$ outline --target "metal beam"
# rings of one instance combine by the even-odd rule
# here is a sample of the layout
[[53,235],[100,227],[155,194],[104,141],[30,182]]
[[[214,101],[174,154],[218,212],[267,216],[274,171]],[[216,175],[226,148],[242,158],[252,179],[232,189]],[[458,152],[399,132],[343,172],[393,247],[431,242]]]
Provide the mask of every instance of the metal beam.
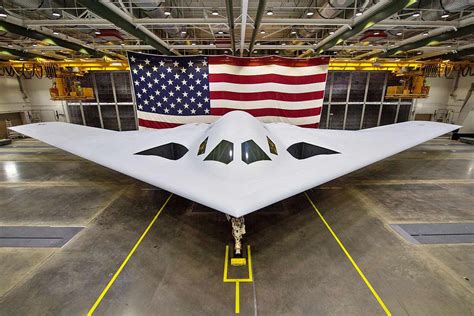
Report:
[[256,18],[254,22],[254,28],[252,34],[251,40],[250,42],[248,56],[250,57],[252,53],[254,44],[255,44],[256,37],[259,30],[262,19],[266,6],[266,0],[259,0],[258,9],[257,8]]
[[411,50],[426,46],[433,46],[438,44],[441,42],[474,33],[474,24],[469,24],[469,25],[453,30],[442,28],[436,29],[427,33],[426,35],[420,35],[413,37],[410,41],[406,41],[401,43],[396,47],[388,50],[380,56],[387,57]]
[[106,0],[95,1],[93,0],[78,0],[79,3],[94,13],[108,20],[118,27],[119,27],[124,31],[140,39],[146,44],[151,45],[161,53],[167,55],[171,55],[172,53],[169,49],[167,44],[152,32],[141,25],[135,25],[132,18],[126,13],[121,10],[110,1]]
[[106,55],[105,53],[92,49],[88,47],[64,40],[58,37],[51,35],[42,33],[35,30],[28,29],[20,25],[8,22],[4,20],[0,20],[0,31],[8,32],[23,36],[41,41],[50,44],[59,46],[79,52],[79,53],[89,55],[93,57],[102,57]]
[[[343,18],[328,19],[316,18],[312,19],[290,18],[270,18],[264,17],[261,22],[261,26],[295,26],[299,25],[304,26],[336,26],[351,25],[355,19],[341,19]],[[171,25],[228,25],[228,19],[222,18],[211,18],[207,19],[203,18],[132,18],[131,22],[136,25],[150,26]],[[47,19],[35,20],[25,20],[25,25],[32,26],[80,26],[109,27],[115,24],[105,19],[97,18],[85,19],[78,18],[74,19],[63,19],[51,20]],[[459,27],[459,20],[447,21],[428,21],[388,19],[377,23],[377,27],[384,28],[398,27],[417,28]]]
[[231,0],[226,0],[226,8],[228,21],[231,38],[232,51],[234,55],[236,53],[235,36],[234,29],[234,25],[233,6],[233,1]]
[[350,26],[346,25],[338,29],[334,34],[327,37],[314,48],[317,54],[319,54],[333,46],[371,27],[381,21],[391,16],[401,10],[411,5],[417,1],[415,0],[397,0],[399,1],[382,0],[367,10],[360,16],[354,19],[354,23]]
[[240,47],[240,55],[242,58],[245,46],[245,37],[247,20],[248,8],[248,0],[241,0],[241,28]]
[[[42,55],[23,51],[12,48],[0,47],[0,55],[2,55],[2,57],[6,57],[5,56],[9,57],[11,56],[12,57],[8,59],[31,59],[40,58],[56,60],[60,60],[59,58]],[[14,57],[18,57],[19,58],[14,58]]]

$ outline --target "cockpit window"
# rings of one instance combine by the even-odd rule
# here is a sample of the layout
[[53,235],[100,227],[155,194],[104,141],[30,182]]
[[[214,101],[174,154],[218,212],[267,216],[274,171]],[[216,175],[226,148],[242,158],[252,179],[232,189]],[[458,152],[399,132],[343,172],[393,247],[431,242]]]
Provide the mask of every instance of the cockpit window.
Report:
[[277,149],[275,144],[273,142],[268,136],[267,139],[269,147],[270,153],[275,154],[273,155],[278,155]]
[[197,155],[205,154],[203,153],[205,152],[208,139],[208,136],[200,145],[198,150],[198,154]]
[[217,161],[221,162],[225,164],[229,164],[233,159],[233,143],[230,142],[226,140],[222,140],[209,154],[204,160],[208,160]]
[[266,160],[271,160],[261,148],[252,140],[248,140],[248,141],[242,143],[241,149],[242,153],[242,159],[245,163],[249,164],[257,161]]

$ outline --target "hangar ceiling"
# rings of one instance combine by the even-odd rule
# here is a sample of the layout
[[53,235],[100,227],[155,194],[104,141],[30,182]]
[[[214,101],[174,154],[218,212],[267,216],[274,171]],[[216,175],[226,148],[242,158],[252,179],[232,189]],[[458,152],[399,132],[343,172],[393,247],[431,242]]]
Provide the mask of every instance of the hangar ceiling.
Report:
[[38,57],[57,60],[76,57],[89,58],[122,58],[128,50],[182,55],[197,54],[232,54],[246,56],[276,54],[290,57],[329,54],[337,57],[363,60],[375,57],[402,60],[418,60],[442,57],[447,54],[452,58],[470,59],[474,50],[474,0],[399,0],[395,1],[379,0],[300,0],[284,1],[212,0],[208,1],[186,0],[99,0],[0,0],[0,34],[1,58],[6,59],[30,59]]

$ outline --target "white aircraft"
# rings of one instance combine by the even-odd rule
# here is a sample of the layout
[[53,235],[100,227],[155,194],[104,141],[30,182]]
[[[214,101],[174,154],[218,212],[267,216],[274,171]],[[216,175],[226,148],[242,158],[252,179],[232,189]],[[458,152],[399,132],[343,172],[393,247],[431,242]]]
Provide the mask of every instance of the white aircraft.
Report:
[[30,124],[11,128],[22,134],[32,137],[81,157],[222,212],[231,217],[235,242],[234,249],[236,255],[241,254],[241,239],[245,231],[243,216],[269,205],[297,194],[395,154],[421,143],[459,128],[461,126],[432,122],[413,121],[356,131],[302,128],[284,123],[263,123],[245,112],[232,111],[211,124],[188,124],[169,129],[120,132],[59,122]]

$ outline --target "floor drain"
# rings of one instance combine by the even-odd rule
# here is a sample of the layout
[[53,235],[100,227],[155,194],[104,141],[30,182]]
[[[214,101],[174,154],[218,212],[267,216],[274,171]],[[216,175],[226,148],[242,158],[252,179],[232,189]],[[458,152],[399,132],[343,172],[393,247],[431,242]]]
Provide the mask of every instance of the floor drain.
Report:
[[40,248],[59,248],[63,246],[85,227],[60,227],[38,226],[0,226],[0,247],[17,247]]
[[408,241],[415,244],[446,244],[469,243],[474,243],[474,224],[456,223],[439,223],[433,224],[421,223],[419,224],[394,224],[390,225],[393,229]]

